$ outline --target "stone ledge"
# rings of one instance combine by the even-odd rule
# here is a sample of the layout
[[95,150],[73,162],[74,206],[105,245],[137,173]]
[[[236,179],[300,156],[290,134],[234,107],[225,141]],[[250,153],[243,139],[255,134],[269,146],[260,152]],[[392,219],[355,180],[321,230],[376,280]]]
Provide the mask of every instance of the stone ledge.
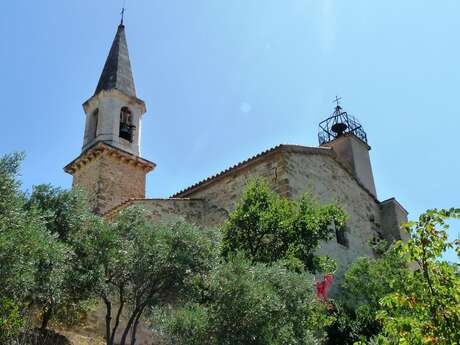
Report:
[[64,171],[72,175],[77,171],[90,162],[103,154],[108,154],[108,155],[120,160],[122,162],[140,167],[147,173],[155,169],[156,164],[152,162],[139,157],[103,142],[99,142],[94,145],[86,150],[78,157],[70,163],[64,167]]

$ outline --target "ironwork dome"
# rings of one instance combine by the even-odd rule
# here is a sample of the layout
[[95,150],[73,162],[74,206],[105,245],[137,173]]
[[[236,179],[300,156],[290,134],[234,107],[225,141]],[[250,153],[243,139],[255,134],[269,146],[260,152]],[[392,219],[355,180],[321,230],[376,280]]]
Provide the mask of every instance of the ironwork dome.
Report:
[[339,104],[338,100],[340,99],[336,98],[337,106],[336,104],[335,110],[330,117],[323,121],[319,125],[319,135],[318,133],[319,144],[322,145],[327,143],[339,137],[349,133],[353,134],[366,143],[367,143],[367,135],[362,126],[356,118],[352,116],[345,112]]

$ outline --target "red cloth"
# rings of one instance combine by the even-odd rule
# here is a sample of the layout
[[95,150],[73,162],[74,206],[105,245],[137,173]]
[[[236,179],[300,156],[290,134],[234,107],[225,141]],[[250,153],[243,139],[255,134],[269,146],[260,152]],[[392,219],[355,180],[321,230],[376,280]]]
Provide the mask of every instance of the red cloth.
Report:
[[333,282],[334,278],[333,275],[329,274],[324,276],[323,280],[315,283],[316,290],[316,294],[319,301],[327,302],[328,296],[328,291]]

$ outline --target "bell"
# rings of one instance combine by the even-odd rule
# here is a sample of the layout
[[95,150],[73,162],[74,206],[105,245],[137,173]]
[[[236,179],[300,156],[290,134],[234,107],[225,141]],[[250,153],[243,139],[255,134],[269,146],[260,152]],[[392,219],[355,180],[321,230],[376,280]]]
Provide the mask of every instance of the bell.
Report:
[[348,127],[347,124],[343,123],[335,123],[331,128],[331,130],[339,136],[343,134]]

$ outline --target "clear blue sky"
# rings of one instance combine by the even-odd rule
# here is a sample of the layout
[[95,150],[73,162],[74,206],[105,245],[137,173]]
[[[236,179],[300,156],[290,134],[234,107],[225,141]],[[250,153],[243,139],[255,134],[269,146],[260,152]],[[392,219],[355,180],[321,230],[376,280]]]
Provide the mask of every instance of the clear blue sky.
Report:
[[[344,109],[360,119],[368,134],[378,194],[381,200],[394,196],[415,216],[427,208],[460,206],[459,120],[460,116],[460,2],[456,0],[432,1],[408,0],[373,1],[295,0],[128,0],[125,22],[138,95],[147,102],[148,112],[143,120],[142,155],[159,164],[148,180],[148,197],[165,197],[250,156],[280,143],[317,146],[317,124],[333,111],[332,100],[336,94],[342,96]],[[70,188],[71,179],[61,168],[79,154],[84,130],[84,116],[81,104],[93,94],[118,23],[122,0],[35,1],[15,0],[2,3],[0,30],[2,39],[0,55],[2,122],[0,154],[20,150],[28,154],[23,169],[24,188],[29,189],[33,184],[50,183]]]

